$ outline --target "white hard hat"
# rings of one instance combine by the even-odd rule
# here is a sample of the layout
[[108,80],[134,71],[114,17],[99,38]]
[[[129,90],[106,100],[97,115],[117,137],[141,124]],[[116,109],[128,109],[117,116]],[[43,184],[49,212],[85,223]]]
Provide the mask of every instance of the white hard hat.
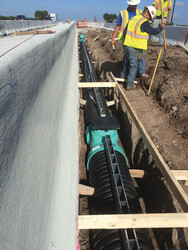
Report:
[[140,2],[140,0],[127,0],[127,3],[130,5],[138,5]]
[[148,9],[151,19],[152,21],[153,19],[156,15],[157,10],[156,9],[154,6],[147,6],[146,8]]

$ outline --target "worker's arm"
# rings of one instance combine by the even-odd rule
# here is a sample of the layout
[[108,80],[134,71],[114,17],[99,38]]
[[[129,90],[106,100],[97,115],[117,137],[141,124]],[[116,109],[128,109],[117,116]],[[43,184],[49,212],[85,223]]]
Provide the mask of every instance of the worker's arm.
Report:
[[146,32],[152,35],[156,35],[160,33],[163,29],[164,27],[165,29],[165,24],[163,23],[160,24],[158,28],[154,28],[150,25],[149,21],[145,21],[147,22],[142,23],[141,27],[141,31],[144,32]]
[[117,26],[116,24],[116,26],[113,33],[111,41],[111,45],[114,45],[115,39],[120,29],[120,26]]
[[116,26],[113,33],[111,41],[111,45],[113,46],[115,42],[115,39],[121,27],[122,22],[122,18],[120,12],[117,19],[117,21]]
[[168,13],[166,21],[166,23],[169,23],[169,21],[171,13],[171,9],[168,9]]
[[168,3],[167,9],[168,7],[168,12],[167,16],[166,23],[169,23],[170,15],[171,15],[172,5],[172,0],[170,0]]

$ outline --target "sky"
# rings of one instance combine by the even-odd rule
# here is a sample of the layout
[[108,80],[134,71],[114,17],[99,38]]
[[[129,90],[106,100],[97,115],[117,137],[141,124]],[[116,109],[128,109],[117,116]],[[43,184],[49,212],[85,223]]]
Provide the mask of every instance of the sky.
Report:
[[[100,22],[104,22],[103,15],[105,12],[118,15],[120,10],[127,8],[127,0],[65,0],[5,0],[0,0],[0,15],[7,16],[26,15],[26,17],[34,17],[35,10],[46,10],[50,13],[55,13],[58,15],[58,19],[63,21],[68,19],[70,17],[71,20],[78,21],[78,19],[85,19],[89,21],[94,21],[95,17]],[[175,24],[188,24],[188,0],[176,0],[176,3],[173,20]],[[148,6],[152,4],[154,0],[142,0],[138,6],[139,9],[143,10],[144,6]],[[175,0],[172,0],[173,4]]]

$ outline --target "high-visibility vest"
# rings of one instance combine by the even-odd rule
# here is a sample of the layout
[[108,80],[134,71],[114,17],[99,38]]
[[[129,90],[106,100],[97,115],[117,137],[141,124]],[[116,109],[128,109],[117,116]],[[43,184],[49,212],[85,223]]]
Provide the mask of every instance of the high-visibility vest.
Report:
[[[121,27],[119,33],[118,39],[119,41],[123,41],[124,40],[123,36],[123,32],[129,20],[129,17],[127,9],[121,11],[120,12],[122,19]],[[137,9],[136,10],[136,15],[140,15],[138,14],[142,13],[142,11]]]
[[[168,10],[171,9],[172,9],[172,0],[167,0],[166,2],[163,0],[161,0],[162,2],[163,10],[163,14],[164,18],[166,18],[168,14]],[[156,8],[157,11],[156,16],[161,16],[162,13],[161,12],[160,0],[156,0],[153,2],[153,4]]]
[[142,32],[141,29],[141,24],[149,20],[147,19],[140,14],[140,15],[134,17],[129,20],[127,30],[125,38],[124,45],[128,45],[127,46],[139,49],[147,50],[147,41],[149,37],[149,34],[146,32]]

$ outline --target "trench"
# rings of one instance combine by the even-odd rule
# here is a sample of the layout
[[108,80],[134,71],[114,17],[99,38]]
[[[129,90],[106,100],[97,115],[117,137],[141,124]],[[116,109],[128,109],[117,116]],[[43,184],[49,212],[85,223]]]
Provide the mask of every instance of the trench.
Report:
[[[147,174],[143,179],[134,178],[133,182],[139,197],[140,204],[144,213],[151,213],[178,212],[179,207],[168,186],[157,167],[137,130],[123,103],[120,98],[120,102],[110,108],[110,112],[117,117],[121,128],[118,133],[119,135],[119,142],[124,151],[129,162],[129,166],[132,168],[145,170]],[[149,230],[152,238],[152,242],[155,249],[186,249],[187,246],[186,241],[186,237],[184,229],[155,229]],[[85,134],[84,107],[80,107],[80,146],[81,144],[80,153],[80,183],[90,185],[88,173],[86,169],[88,149],[85,140]],[[80,231],[80,249],[92,249],[93,244],[91,238],[91,231],[87,230]],[[80,197],[80,204],[79,206],[80,214],[89,214],[92,209],[95,205],[92,198]],[[112,100],[112,91],[104,89],[104,93],[106,100]],[[98,71],[97,65],[95,66],[96,73],[98,76],[102,73]],[[97,59],[93,57],[92,60]]]

